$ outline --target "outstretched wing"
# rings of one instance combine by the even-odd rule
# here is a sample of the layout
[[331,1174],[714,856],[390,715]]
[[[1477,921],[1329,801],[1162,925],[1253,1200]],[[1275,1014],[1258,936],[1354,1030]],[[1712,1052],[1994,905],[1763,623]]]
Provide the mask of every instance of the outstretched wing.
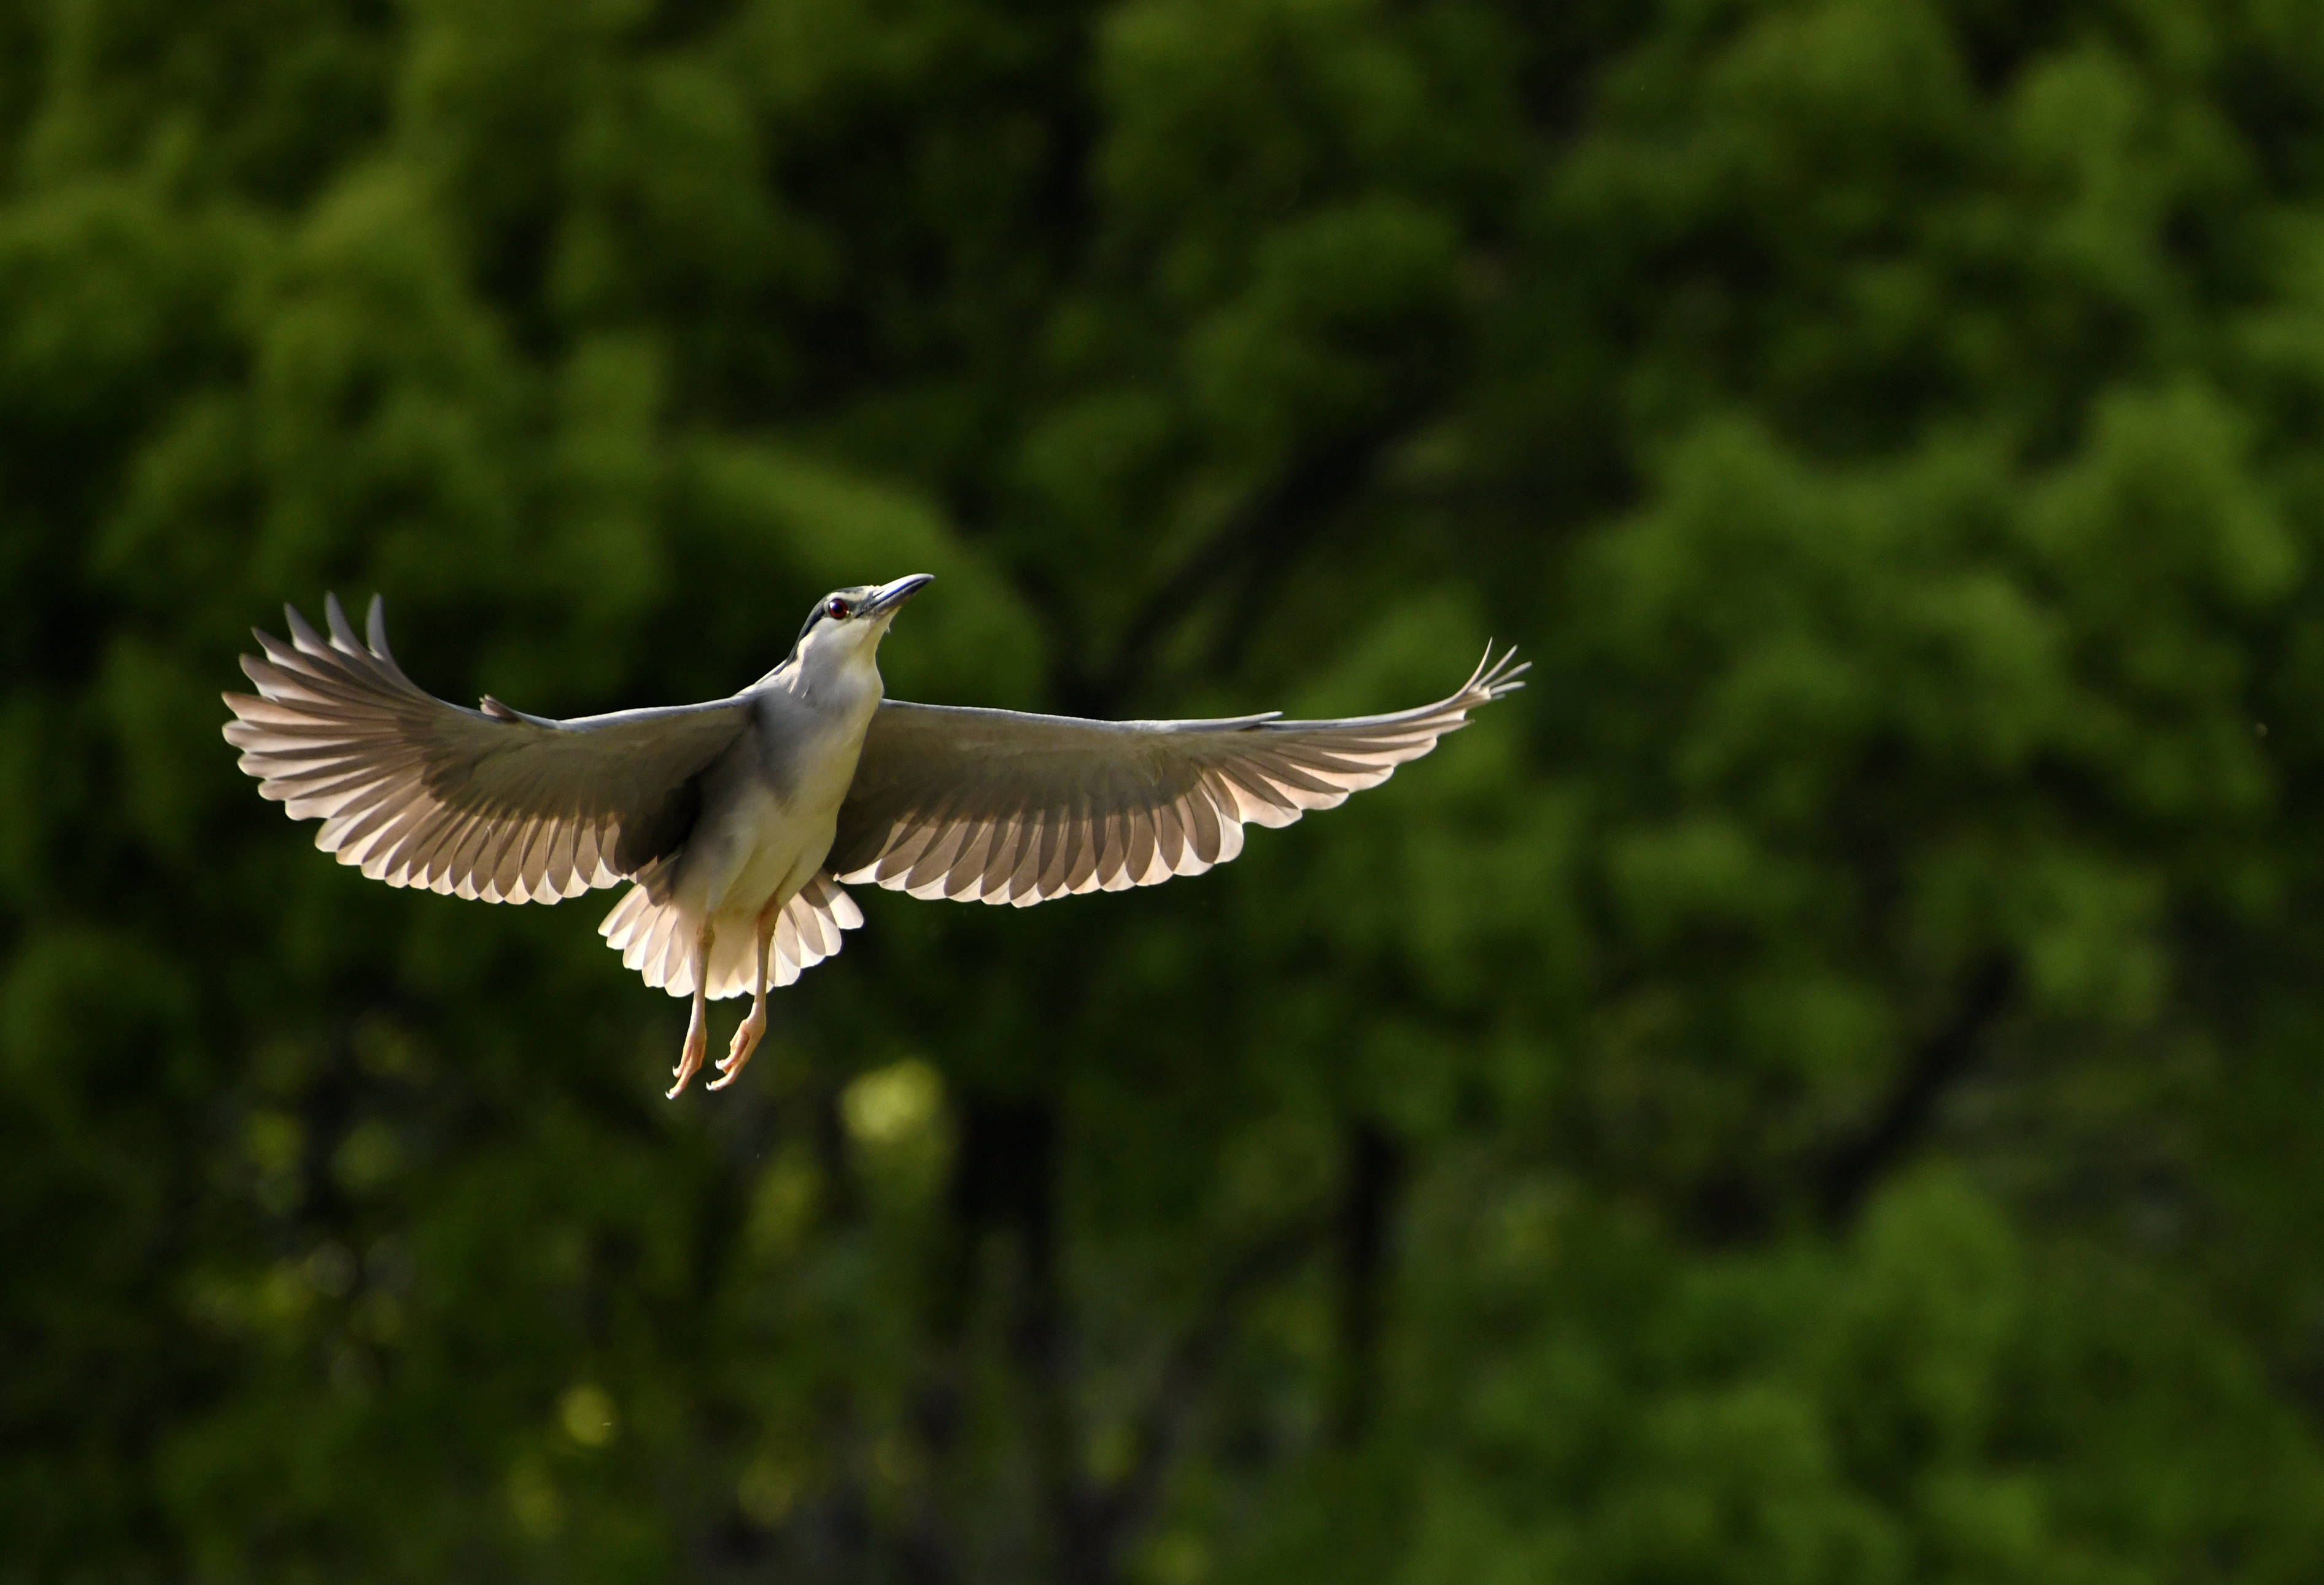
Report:
[[256,632],[265,655],[242,660],[260,696],[224,695],[237,718],[222,730],[265,797],[283,802],[292,818],[323,818],[316,845],[378,880],[492,901],[554,901],[617,881],[682,843],[699,806],[694,779],[733,743],[747,724],[747,705],[736,700],[559,721],[521,714],[489,698],[478,712],[429,696],[410,681],[388,651],[381,601],[371,604],[365,645],[333,596],[327,599],[327,640],[287,606],[291,642]]
[[1220,720],[1120,723],[890,702],[874,714],[825,868],[844,881],[871,880],[916,895],[1027,906],[1069,893],[1152,884],[1231,860],[1241,851],[1243,821],[1277,827],[1386,779],[1397,765],[1426,753],[1474,709],[1522,686],[1512,650],[1495,662],[1489,651],[1470,680],[1445,700],[1399,714],[1322,722],[1287,722],[1270,714]]

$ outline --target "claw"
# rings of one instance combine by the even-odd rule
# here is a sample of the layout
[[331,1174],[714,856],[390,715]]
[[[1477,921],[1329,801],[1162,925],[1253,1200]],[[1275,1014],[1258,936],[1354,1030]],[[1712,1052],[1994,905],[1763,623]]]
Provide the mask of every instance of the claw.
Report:
[[698,1017],[690,1024],[679,1063],[674,1070],[676,1082],[666,1093],[668,1098],[674,1099],[682,1092],[702,1066],[706,1054],[707,1044],[706,1032]]
[[767,1023],[762,1004],[754,1007],[752,1012],[737,1027],[728,1053],[715,1064],[721,1076],[708,1083],[706,1088],[715,1091],[723,1089],[732,1083],[742,1070],[762,1037]]

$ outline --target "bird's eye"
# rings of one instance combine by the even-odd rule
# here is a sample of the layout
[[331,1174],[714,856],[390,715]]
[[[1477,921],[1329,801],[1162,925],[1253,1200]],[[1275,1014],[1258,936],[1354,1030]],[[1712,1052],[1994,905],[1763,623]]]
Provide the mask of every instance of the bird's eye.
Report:
[[850,613],[850,608],[846,601],[837,597],[834,597],[827,601],[825,609],[825,614],[835,620],[845,619]]

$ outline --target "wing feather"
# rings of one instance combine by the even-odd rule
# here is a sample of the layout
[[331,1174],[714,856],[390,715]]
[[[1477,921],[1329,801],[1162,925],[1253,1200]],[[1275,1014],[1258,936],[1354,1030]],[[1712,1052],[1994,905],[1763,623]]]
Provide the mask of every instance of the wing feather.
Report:
[[[1180,872],[1181,861],[1186,856],[1185,830],[1181,819],[1183,800],[1172,800],[1156,806],[1149,823],[1153,833],[1153,863],[1147,871],[1157,881]],[[1160,874],[1152,874],[1153,865],[1160,865]]]
[[1150,884],[1230,862],[1242,852],[1245,823],[1278,827],[1386,780],[1398,765],[1425,754],[1478,708],[1517,689],[1526,666],[1491,650],[1456,693],[1416,710],[1333,721],[1291,722],[1271,714],[1223,720],[1115,723],[888,702],[872,719],[826,867],[842,880],[868,880],[912,894],[1026,906],[1071,893]]
[[326,637],[294,609],[285,608],[290,640],[258,632],[260,653],[242,662],[258,694],[224,696],[235,718],[222,729],[245,771],[295,819],[320,818],[316,845],[385,882],[498,901],[553,901],[634,873],[683,843],[698,802],[694,780],[747,730],[749,705],[739,699],[565,721],[465,709],[425,694],[409,680],[388,650],[382,604],[374,599],[364,637],[359,637],[335,596],[326,598]]
[[1025,819],[1025,836],[1018,863],[1010,877],[1007,900],[1014,906],[1023,907],[1038,900],[1043,879],[1056,861],[1062,812],[1049,806],[1038,806],[1028,811]]
[[1221,831],[1218,810],[1213,799],[1207,779],[1198,781],[1185,799],[1192,819],[1193,847],[1195,857],[1205,871],[1220,862]]
[[1102,890],[1124,889],[1128,885],[1128,835],[1122,811],[1109,808],[1096,816],[1093,835],[1100,840],[1100,852],[1094,880],[1096,888]]
[[985,857],[991,850],[996,823],[989,817],[964,826],[965,834],[957,852],[941,877],[943,895],[956,898],[965,897],[981,885]]

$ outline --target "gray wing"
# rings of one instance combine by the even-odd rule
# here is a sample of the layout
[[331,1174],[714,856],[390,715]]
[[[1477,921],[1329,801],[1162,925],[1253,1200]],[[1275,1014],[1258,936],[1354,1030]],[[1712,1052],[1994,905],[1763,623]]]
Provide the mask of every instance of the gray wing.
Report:
[[1489,651],[1470,680],[1445,700],[1399,714],[1333,721],[1291,722],[1268,714],[1222,720],[1119,723],[888,702],[872,720],[825,869],[844,881],[870,880],[916,895],[1027,906],[1070,893],[1152,884],[1231,860],[1241,851],[1243,821],[1277,827],[1386,779],[1397,765],[1426,753],[1474,709],[1522,686],[1512,650],[1495,662]]
[[738,700],[559,721],[521,714],[487,697],[484,710],[469,710],[430,696],[410,682],[389,653],[380,600],[370,606],[367,645],[356,638],[335,596],[327,599],[327,641],[288,606],[290,643],[257,631],[265,656],[242,659],[260,695],[224,695],[237,718],[222,730],[265,797],[283,802],[292,818],[323,818],[316,845],[378,880],[492,901],[554,901],[617,881],[683,843],[699,804],[694,780],[747,726],[749,706]]

